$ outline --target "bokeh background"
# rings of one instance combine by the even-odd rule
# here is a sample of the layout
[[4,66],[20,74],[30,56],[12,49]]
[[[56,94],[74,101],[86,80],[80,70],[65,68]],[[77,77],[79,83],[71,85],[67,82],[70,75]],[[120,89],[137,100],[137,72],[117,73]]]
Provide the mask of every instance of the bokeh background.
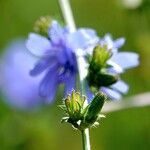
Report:
[[[137,68],[129,70],[122,77],[130,86],[130,90],[126,97],[149,91],[150,89],[150,41],[150,0],[80,0],[71,0],[71,3],[77,27],[88,27],[95,28],[100,36],[102,36],[106,33],[111,33],[114,38],[125,36],[126,38],[126,43],[122,50],[122,51],[127,50],[139,53],[140,57],[140,66]],[[34,110],[22,110],[12,107],[5,102],[4,98],[1,93],[0,106],[0,149],[3,150],[72,150],[82,149],[80,133],[74,130],[67,124],[60,124],[60,120],[62,116],[61,110],[57,107],[61,102],[61,97],[63,96],[62,87],[60,87],[55,102],[52,104],[47,106],[43,106]],[[150,150],[150,107],[145,107],[143,108],[136,108],[124,110],[107,114],[107,118],[103,120],[103,121],[99,128],[93,129],[91,131],[91,141],[93,150]],[[57,0],[0,0],[0,54],[4,53],[5,48],[10,41],[16,38],[21,37],[27,38],[29,32],[33,31],[33,24],[40,16],[49,15],[54,16],[57,18],[62,18],[59,6]]]

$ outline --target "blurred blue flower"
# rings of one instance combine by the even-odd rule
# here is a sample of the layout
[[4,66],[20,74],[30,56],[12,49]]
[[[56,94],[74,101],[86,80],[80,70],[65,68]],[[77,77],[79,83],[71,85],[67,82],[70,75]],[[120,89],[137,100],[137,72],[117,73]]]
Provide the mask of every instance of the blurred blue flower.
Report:
[[37,78],[32,78],[29,74],[29,70],[35,62],[37,60],[29,54],[26,49],[25,44],[25,40],[23,40],[19,39],[14,41],[7,46],[4,52],[4,54],[2,58],[1,56],[0,69],[0,89],[5,98],[4,98],[7,102],[8,103],[13,106],[24,109],[31,108],[41,105],[43,101],[40,96],[39,98],[38,91],[38,85],[41,78],[41,75]]
[[45,37],[38,34],[32,33],[30,34],[28,39],[26,45],[30,52],[35,55],[39,58],[39,60],[32,70],[30,72],[31,76],[36,76],[44,72],[45,72],[45,75],[42,80],[39,86],[39,92],[42,97],[46,98],[49,102],[53,100],[56,93],[57,88],[59,84],[64,83],[65,85],[65,94],[71,93],[72,89],[75,89],[76,75],[78,71],[76,59],[75,50],[80,49],[85,49],[91,45],[95,44],[98,40],[98,38],[94,30],[90,29],[82,29],[84,28],[79,29],[75,32],[71,33],[68,27],[62,27],[55,21],[53,21],[49,29],[48,34],[48,38]]
[[[124,38],[120,38],[116,40],[113,40],[110,34],[106,34],[103,38],[100,38],[100,42],[101,46],[107,45],[108,50],[111,50],[112,54],[112,56],[107,62],[108,64],[112,66],[112,67],[107,70],[109,74],[120,74],[124,72],[125,70],[130,68],[135,67],[138,65],[139,65],[139,58],[138,54],[137,54],[133,52],[118,52],[118,49],[122,47],[124,45],[125,41],[125,39]],[[108,87],[101,87],[100,90],[107,94],[111,99],[115,99],[116,100],[121,99],[121,95],[127,93],[129,88],[127,84],[123,81],[120,78],[116,83]]]

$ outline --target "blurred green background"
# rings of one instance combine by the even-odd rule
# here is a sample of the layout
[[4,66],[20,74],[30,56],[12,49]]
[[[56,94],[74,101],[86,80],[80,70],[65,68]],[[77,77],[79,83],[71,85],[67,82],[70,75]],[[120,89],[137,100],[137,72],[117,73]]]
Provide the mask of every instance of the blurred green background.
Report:
[[[77,26],[80,27],[88,27],[95,28],[100,36],[102,36],[106,33],[112,33],[113,37],[115,38],[123,36],[126,37],[126,43],[122,50],[126,50],[138,52],[140,56],[140,66],[137,68],[129,70],[122,77],[130,86],[130,90],[127,96],[135,95],[139,93],[148,92],[150,89],[150,61],[150,4],[150,0],[141,0],[141,4],[135,8],[125,5],[122,0],[71,0],[72,7]],[[52,105],[43,107],[35,111],[25,111],[17,110],[6,105],[2,99],[0,102],[0,150],[58,150],[56,149],[65,150],[73,150],[82,149],[80,133],[74,130],[67,124],[60,124],[60,120],[62,116],[62,111],[56,106],[61,103],[62,89],[59,89],[56,100]],[[144,108],[135,108],[107,114],[107,117],[99,127],[91,130],[91,136],[92,150],[150,150],[150,107],[146,107]],[[61,14],[57,0],[0,0],[0,51],[2,52],[4,48],[12,39],[20,37],[27,37],[29,32],[33,31],[33,24],[40,16],[49,15],[55,16],[61,19]]]

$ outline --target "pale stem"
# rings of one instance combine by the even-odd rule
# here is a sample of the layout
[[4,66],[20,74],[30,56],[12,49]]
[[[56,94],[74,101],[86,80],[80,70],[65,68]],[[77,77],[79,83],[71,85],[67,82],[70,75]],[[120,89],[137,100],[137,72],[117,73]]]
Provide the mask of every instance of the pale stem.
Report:
[[127,98],[124,100],[114,102],[116,103],[112,102],[105,103],[103,109],[102,107],[102,112],[106,114],[106,113],[110,113],[111,112],[125,110],[123,109],[137,108],[150,106],[150,92],[146,92],[148,93],[143,93]]
[[89,129],[88,128],[82,131],[82,138],[83,146],[83,150],[90,150],[90,143],[89,139],[87,135],[89,135]]
[[76,31],[76,28],[73,16],[69,1],[67,0],[59,0],[59,2],[62,12],[64,18],[66,22],[66,23],[69,27],[72,32]]

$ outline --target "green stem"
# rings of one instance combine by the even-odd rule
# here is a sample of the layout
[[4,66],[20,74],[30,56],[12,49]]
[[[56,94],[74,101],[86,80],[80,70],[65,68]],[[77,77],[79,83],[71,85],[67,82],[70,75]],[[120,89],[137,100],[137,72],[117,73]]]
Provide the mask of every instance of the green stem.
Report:
[[[71,7],[69,1],[70,0],[59,0],[59,2],[62,12],[64,18],[66,23],[69,27],[72,32],[75,32],[76,30],[76,28],[72,12]],[[82,95],[85,94],[85,80],[87,73],[85,62],[85,61],[81,53],[81,50],[79,49],[76,50],[76,55],[78,67],[79,73],[80,84],[81,92]],[[90,150],[90,141],[89,134],[89,130],[88,128],[82,131],[83,150]]]
[[83,150],[90,150],[90,143],[89,139],[90,139],[89,135],[89,131],[90,130],[86,129],[82,131],[81,132],[82,136]]

